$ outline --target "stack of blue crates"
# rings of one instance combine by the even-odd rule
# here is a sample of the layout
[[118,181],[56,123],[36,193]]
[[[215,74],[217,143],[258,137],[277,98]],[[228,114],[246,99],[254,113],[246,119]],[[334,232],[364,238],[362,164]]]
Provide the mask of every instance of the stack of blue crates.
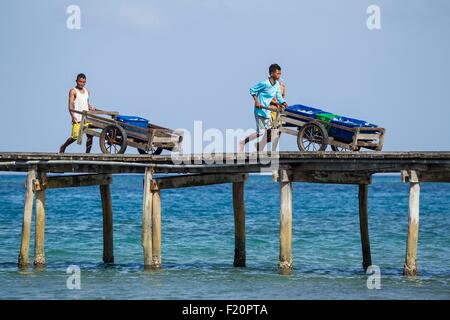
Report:
[[[332,119],[331,123],[350,128],[361,127],[359,128],[370,127],[378,127],[378,125],[370,123],[366,121],[357,119],[342,116]],[[336,140],[344,142],[351,142],[353,139],[353,132],[338,128],[331,127],[329,131],[329,135],[335,138]],[[368,131],[360,130],[361,133],[373,133],[373,131]]]
[[[297,114],[315,119],[317,114],[324,113],[329,113],[319,109],[299,104],[295,104],[297,105],[292,105],[287,107],[286,110],[287,111]],[[305,122],[309,122],[306,119]]]
[[[378,125],[370,123],[366,121],[342,116],[338,116],[331,120],[331,123],[350,128],[359,127],[363,128],[366,127],[378,127]],[[315,108],[299,104],[289,106],[286,110],[287,111],[301,115],[312,119],[316,118],[317,114],[323,114],[325,113],[330,114],[330,112]],[[353,139],[353,132],[338,128],[330,127],[329,131],[329,135],[339,141],[344,142],[351,142]],[[367,131],[361,130],[360,133],[371,133],[374,131]],[[305,122],[309,122],[306,119]]]
[[131,125],[139,127],[146,128],[148,127],[149,121],[146,119],[140,117],[134,116],[128,116],[118,115],[116,118],[116,120],[122,122],[122,123]]

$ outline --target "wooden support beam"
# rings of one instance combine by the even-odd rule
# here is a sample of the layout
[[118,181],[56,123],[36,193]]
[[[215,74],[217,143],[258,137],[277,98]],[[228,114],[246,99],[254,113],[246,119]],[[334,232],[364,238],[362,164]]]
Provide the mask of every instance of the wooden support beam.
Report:
[[292,266],[292,182],[288,179],[289,175],[285,170],[281,170],[279,175],[280,179],[280,244],[279,267],[281,273],[286,274],[290,273]]
[[152,194],[152,263],[151,267],[156,269],[161,268],[161,206],[160,191],[153,191]]
[[244,173],[234,174],[230,174],[224,173],[216,174],[205,174],[185,175],[169,177],[154,179],[151,187],[152,191],[161,190],[161,189],[178,188],[209,185],[214,184],[230,183],[244,181],[246,180],[248,175]]
[[[34,259],[34,265],[37,267],[42,267],[46,265],[45,256],[45,245],[44,247],[45,239],[45,189],[41,189],[43,190],[36,191],[36,196],[35,219],[35,236]],[[41,183],[46,181],[46,172],[38,172],[38,178]]]
[[[450,171],[442,170],[428,170],[424,171],[408,170],[402,170],[401,173],[402,180],[404,183],[416,179],[421,182],[441,182],[446,183],[450,182]],[[416,177],[411,176],[415,173]]]
[[234,182],[232,185],[233,205],[234,213],[235,235],[234,267],[246,267],[246,244],[245,219],[246,211],[245,213],[244,194],[244,180],[239,182]]
[[107,185],[112,183],[112,178],[111,174],[83,174],[79,175],[53,176],[47,177],[45,181],[35,180],[34,183],[34,190],[39,191],[39,190],[55,188],[80,187],[98,185]]
[[29,267],[30,262],[29,259],[29,249],[32,215],[34,197],[33,182],[36,176],[36,168],[31,168],[28,172],[25,184],[25,190],[24,209],[22,229],[21,240],[21,244],[20,251],[18,259],[18,264],[19,268],[24,268]]
[[152,264],[152,207],[152,197],[151,187],[153,171],[151,168],[146,168],[144,175],[144,190],[143,203],[142,226],[141,243],[143,248],[144,258],[144,268],[147,269],[151,268]]
[[408,229],[405,262],[403,270],[403,274],[407,276],[415,276],[417,273],[417,266],[416,262],[417,250],[418,239],[419,223],[419,210],[420,204],[419,200],[420,196],[420,186],[418,176],[415,171],[408,172],[410,184],[409,199],[408,222]]
[[314,171],[308,171],[294,170],[292,176],[292,181],[295,182],[325,183],[340,184],[371,184],[371,173],[367,172],[346,172]]
[[103,185],[100,185],[100,191],[102,204],[103,230],[103,263],[114,263],[113,242],[113,219],[112,204],[110,190],[110,186],[107,184]]
[[372,265],[370,245],[369,235],[368,220],[368,184],[359,184],[359,214],[360,230],[362,250],[363,262],[362,264],[365,272],[369,266]]

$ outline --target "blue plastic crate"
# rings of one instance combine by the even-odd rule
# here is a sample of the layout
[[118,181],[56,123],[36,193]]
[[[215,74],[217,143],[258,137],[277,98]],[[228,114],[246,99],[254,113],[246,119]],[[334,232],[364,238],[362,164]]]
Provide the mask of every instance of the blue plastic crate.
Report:
[[116,117],[116,120],[122,122],[126,124],[132,125],[144,128],[147,128],[149,123],[149,122],[147,119],[135,116],[126,116],[120,115]]
[[286,110],[287,111],[308,117],[315,118],[317,114],[322,113],[329,113],[319,109],[299,104],[295,104],[297,105],[292,105],[287,107]]
[[[362,120],[341,116],[332,120],[331,123],[350,128],[361,127],[361,128],[368,127],[378,127],[378,125],[367,122]],[[353,139],[354,132],[344,130],[339,128],[331,127],[329,133],[329,135],[339,141],[344,142],[351,142]],[[360,133],[371,133],[374,131],[367,131],[361,130]]]

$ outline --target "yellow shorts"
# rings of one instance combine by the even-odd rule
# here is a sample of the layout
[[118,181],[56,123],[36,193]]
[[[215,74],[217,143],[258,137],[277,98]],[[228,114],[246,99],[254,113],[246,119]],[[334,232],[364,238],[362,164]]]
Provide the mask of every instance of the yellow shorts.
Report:
[[[71,135],[72,139],[77,140],[79,135],[80,127],[80,123],[74,123],[72,124],[72,128]],[[86,122],[85,127],[87,127],[92,123],[87,123]]]

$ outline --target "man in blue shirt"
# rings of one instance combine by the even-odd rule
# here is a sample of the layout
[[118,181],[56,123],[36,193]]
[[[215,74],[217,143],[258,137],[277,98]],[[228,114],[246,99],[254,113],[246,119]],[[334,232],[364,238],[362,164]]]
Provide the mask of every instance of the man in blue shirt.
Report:
[[[271,142],[271,137],[270,130],[272,127],[271,111],[277,111],[281,106],[286,109],[287,105],[281,94],[279,80],[281,77],[281,67],[277,64],[272,64],[269,68],[269,75],[268,79],[262,81],[250,88],[250,93],[254,100],[254,112],[257,128],[256,132],[250,135],[240,142],[239,147],[239,153],[244,151],[245,144],[263,135],[265,135],[261,142],[256,144],[257,150],[263,150],[266,143]],[[271,105],[271,101],[274,99],[275,96],[278,103],[278,106]]]

